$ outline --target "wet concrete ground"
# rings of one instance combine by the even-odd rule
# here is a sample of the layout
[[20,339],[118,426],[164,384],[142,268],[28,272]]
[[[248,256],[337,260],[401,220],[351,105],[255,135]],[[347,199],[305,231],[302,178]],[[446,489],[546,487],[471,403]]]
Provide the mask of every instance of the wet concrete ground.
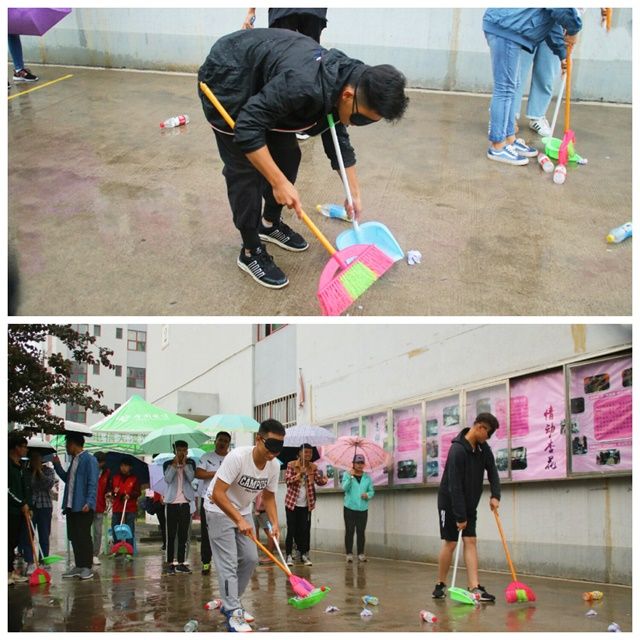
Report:
[[[298,220],[285,219],[310,240],[310,250],[296,255],[271,245],[274,258],[289,276],[290,285],[281,291],[265,290],[236,267],[240,238],[232,223],[217,149],[197,98],[195,76],[33,66],[42,83],[73,73],[73,77],[8,101],[9,239],[18,259],[22,283],[19,315],[318,315],[317,282],[329,255]],[[631,219],[631,108],[576,104],[571,111],[580,153],[589,159],[588,167],[570,167],[566,184],[558,187],[535,163],[523,168],[489,162],[485,157],[489,96],[411,92],[409,109],[403,122],[351,129],[365,211],[363,219],[386,223],[405,250],[416,249],[423,254],[422,265],[397,264],[347,311],[351,315],[630,315],[632,241],[608,247],[604,239],[610,229]],[[303,157],[297,185],[307,211],[332,242],[346,223],[326,219],[315,212],[315,204],[344,201],[341,183],[325,157],[319,137],[302,142]],[[161,133],[159,121],[184,112],[192,118],[190,125]],[[524,124],[523,134],[531,144],[540,141]]]
[[[632,631],[632,590],[626,587],[518,575],[537,595],[536,603],[507,604],[502,591],[512,580],[508,573],[480,572],[481,584],[497,596],[496,604],[483,604],[476,608],[449,600],[433,600],[430,594],[436,581],[437,567],[429,564],[372,558],[366,563],[346,564],[342,555],[312,551],[313,567],[296,565],[292,572],[306,578],[316,586],[327,585],[332,590],[323,602],[310,609],[297,610],[287,604],[287,598],[293,595],[286,576],[274,565],[257,567],[242,603],[256,618],[255,631],[284,632],[410,632],[416,631],[603,632],[615,620],[624,631]],[[215,572],[206,577],[200,574],[199,543],[191,548],[193,575],[161,576],[162,560],[159,543],[141,543],[137,556],[129,563],[123,559],[103,558],[91,581],[61,580],[64,562],[51,566],[52,584],[33,588],[19,584],[8,590],[9,631],[154,632],[181,631],[188,620],[197,619],[200,631],[225,631],[224,618],[216,611],[205,611],[202,605],[219,594]],[[360,616],[363,606],[361,598],[366,594],[378,596],[380,605],[370,607],[373,615],[367,619]],[[601,601],[586,604],[581,597],[582,592],[598,589],[605,594]],[[429,610],[439,618],[436,624],[421,623],[419,616],[420,609]],[[64,553],[64,544],[53,539],[51,552]],[[466,586],[464,570],[459,570],[458,586]],[[339,607],[338,613],[324,613],[328,605]],[[594,618],[585,615],[591,608],[598,613]],[[58,526],[58,539],[63,540],[63,528]]]

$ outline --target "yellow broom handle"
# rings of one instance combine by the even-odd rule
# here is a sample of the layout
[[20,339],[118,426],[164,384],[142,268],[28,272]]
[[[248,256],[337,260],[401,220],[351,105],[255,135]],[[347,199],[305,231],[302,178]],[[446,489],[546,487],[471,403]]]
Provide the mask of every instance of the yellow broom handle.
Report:
[[502,542],[505,552],[507,560],[512,576],[514,583],[517,579],[506,541],[499,517],[497,508],[494,513],[499,531]]
[[573,45],[569,44],[567,47],[566,70],[565,117],[565,129],[564,127],[565,134],[570,128],[570,113],[571,91],[571,70],[572,64],[571,57]]
[[[203,81],[199,83],[200,88],[227,123],[232,129],[235,127],[235,122],[209,88]],[[332,246],[324,235],[307,215],[303,210],[301,218],[332,257],[336,253],[336,249]],[[260,544],[256,539],[255,543]]]

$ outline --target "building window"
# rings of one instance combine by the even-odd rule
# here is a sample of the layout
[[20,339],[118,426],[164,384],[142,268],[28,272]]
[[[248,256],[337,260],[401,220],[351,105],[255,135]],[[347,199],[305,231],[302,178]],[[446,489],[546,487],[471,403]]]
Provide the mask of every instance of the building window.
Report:
[[100,337],[101,335],[101,325],[94,325],[94,331],[93,335],[96,337]]
[[287,326],[286,324],[264,324],[262,325],[257,325],[257,340],[259,341],[264,339],[268,337],[277,331]]
[[86,424],[86,408],[78,405],[70,404],[66,404],[66,419],[71,421]]
[[269,419],[275,419],[282,423],[284,427],[294,426],[297,421],[297,411],[296,406],[297,394],[293,393],[260,405],[254,408],[254,418],[259,422]]
[[100,363],[94,363],[93,366],[93,374],[95,375],[99,375],[100,373]]
[[86,385],[87,383],[87,363],[81,363],[73,362],[72,365],[70,377],[70,381],[74,383]]
[[114,406],[114,410],[116,410],[121,407],[121,403],[115,403]]
[[122,339],[123,337],[123,329],[119,327],[117,327],[116,330],[116,339]]
[[145,369],[136,367],[127,367],[127,387],[131,388],[144,389],[145,387]]
[[144,352],[146,351],[146,331],[128,330],[127,350],[131,351]]
[[122,377],[122,366],[120,365],[115,365],[115,376],[118,377]]
[[71,326],[73,330],[77,331],[81,335],[90,333],[89,332],[89,325],[87,324],[72,324]]

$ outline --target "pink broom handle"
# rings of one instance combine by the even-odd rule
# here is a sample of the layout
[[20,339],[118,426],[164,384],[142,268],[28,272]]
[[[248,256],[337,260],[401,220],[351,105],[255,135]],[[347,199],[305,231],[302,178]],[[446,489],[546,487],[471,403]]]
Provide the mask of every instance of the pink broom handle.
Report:
[[499,531],[504,549],[505,551],[506,557],[512,576],[514,582],[517,582],[517,579],[515,571],[510,555],[504,534],[501,524],[497,509],[495,509],[494,513]]
[[[311,220],[303,210],[301,218],[327,251],[334,257],[342,269],[346,269],[348,265],[338,256],[336,250],[318,228]],[[235,123],[229,114],[210,89],[204,82],[200,82],[199,87],[230,127],[235,129]]]

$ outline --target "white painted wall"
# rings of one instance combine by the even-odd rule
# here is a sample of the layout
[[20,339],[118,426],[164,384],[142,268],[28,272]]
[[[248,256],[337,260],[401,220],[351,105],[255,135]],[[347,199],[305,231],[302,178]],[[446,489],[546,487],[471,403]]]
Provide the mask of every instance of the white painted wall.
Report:
[[255,348],[254,388],[256,406],[283,396],[295,393],[297,388],[296,335],[297,325],[287,325],[256,343]]

